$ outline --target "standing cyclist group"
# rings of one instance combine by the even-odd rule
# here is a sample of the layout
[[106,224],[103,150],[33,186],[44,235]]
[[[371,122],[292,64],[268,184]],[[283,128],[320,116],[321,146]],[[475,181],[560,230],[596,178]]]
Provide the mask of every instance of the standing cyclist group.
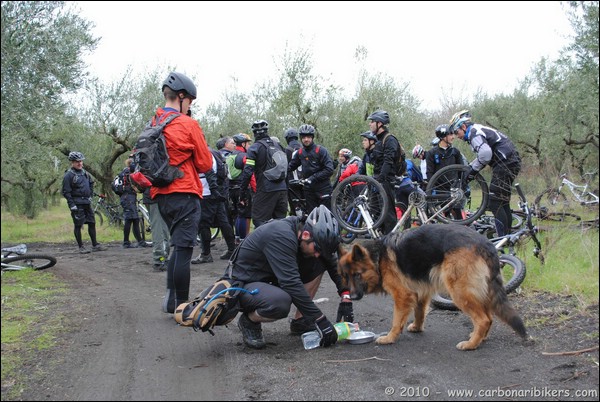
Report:
[[[368,116],[369,131],[361,134],[364,158],[354,157],[350,149],[342,148],[337,152],[338,169],[333,181],[334,161],[325,147],[315,142],[316,127],[307,124],[285,130],[284,135],[288,145],[285,151],[270,135],[267,120],[257,120],[250,126],[255,140],[242,133],[225,138],[218,143],[219,152],[210,150],[201,127],[191,116],[190,107],[198,94],[194,82],[181,73],[171,72],[161,85],[166,104],[156,110],[152,123],[156,125],[172,115],[176,117],[163,130],[171,166],[176,166],[184,173],[165,186],[151,187],[145,201],[161,218],[168,230],[167,250],[154,249],[154,253],[164,253],[169,259],[155,260],[155,264],[166,271],[166,290],[162,306],[163,312],[172,314],[177,307],[190,299],[190,265],[200,226],[204,242],[202,258],[211,261],[207,227],[219,216],[219,222],[233,229],[228,236],[228,251],[221,257],[230,259],[227,277],[247,289],[259,289],[259,294],[240,293],[238,307],[242,314],[237,323],[247,347],[259,349],[266,347],[261,324],[288,317],[292,303],[297,309],[289,327],[293,334],[316,329],[320,333],[322,347],[336,343],[337,335],[333,325],[313,302],[323,275],[327,271],[341,297],[336,321],[354,321],[354,315],[348,289],[344,288],[336,268],[340,239],[338,224],[330,210],[332,188],[347,176],[359,173],[373,176],[384,188],[389,205],[395,205],[395,188],[398,178],[406,174],[407,163],[399,139],[389,131],[390,115],[380,109]],[[500,131],[472,122],[468,110],[455,113],[448,125],[439,125],[435,131],[439,143],[426,152],[419,144],[412,150],[413,157],[423,160],[428,178],[448,164],[464,163],[462,155],[452,144],[455,135],[469,143],[477,156],[470,164],[469,180],[488,164],[492,169],[490,208],[496,218],[499,235],[509,230],[511,186],[520,169],[520,158],[512,142]],[[75,226],[74,233],[81,253],[88,252],[81,239],[81,227],[87,223],[93,251],[105,250],[96,240],[94,215],[90,204],[94,181],[83,168],[83,154],[72,151],[69,156],[72,165],[63,178],[63,194],[67,200]],[[305,216],[288,216],[290,203],[288,184],[295,179],[302,187],[307,207]],[[382,227],[384,234],[390,233],[396,222],[395,210],[391,207]],[[215,214],[201,226],[203,212]],[[225,174],[229,188],[229,192],[223,192]],[[250,218],[255,230],[249,231]],[[223,175],[218,182],[214,175]]]

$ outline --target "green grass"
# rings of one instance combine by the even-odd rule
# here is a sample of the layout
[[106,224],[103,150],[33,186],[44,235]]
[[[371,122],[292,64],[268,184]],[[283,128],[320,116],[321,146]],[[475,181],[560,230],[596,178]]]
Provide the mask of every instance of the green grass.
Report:
[[599,294],[598,277],[599,254],[598,250],[599,238],[599,233],[597,229],[583,231],[574,228],[552,227],[549,231],[543,232],[538,235],[542,244],[542,250],[546,261],[543,266],[532,254],[533,244],[526,244],[518,250],[518,256],[526,263],[527,274],[523,287],[527,289],[541,290],[554,293],[574,295],[580,300],[583,305],[598,303]]
[[[67,294],[67,288],[49,272],[26,270],[6,273],[2,275],[1,322],[2,363],[1,369],[3,400],[18,398],[21,391],[32,380],[31,375],[35,375],[36,360],[40,358],[40,352],[52,348],[60,334],[68,328],[64,327],[66,320],[63,314],[57,312],[53,306],[60,302],[60,296]],[[23,367],[33,367],[24,371]]]
[[[61,200],[60,205],[41,212],[38,217],[34,219],[28,219],[21,216],[17,216],[2,210],[1,231],[2,229],[2,244],[14,244],[23,242],[28,243],[46,242],[51,243],[75,243],[73,231],[73,222],[65,200]],[[106,222],[101,226],[97,221],[96,228],[98,241],[101,243],[115,241],[122,241],[123,235],[123,231],[122,227],[109,226]],[[87,225],[85,225],[82,231],[82,235],[84,242],[89,243],[89,236],[87,232]]]

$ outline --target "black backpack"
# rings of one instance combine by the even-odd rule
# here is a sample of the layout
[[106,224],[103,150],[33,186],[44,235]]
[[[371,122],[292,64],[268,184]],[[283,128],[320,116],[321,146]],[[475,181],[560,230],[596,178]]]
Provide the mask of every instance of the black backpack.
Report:
[[[398,140],[397,139],[399,147],[399,152],[398,159],[396,163],[397,168],[396,175],[399,176],[403,175],[406,173],[407,167],[406,158],[406,154],[404,149]],[[382,148],[385,144],[385,142],[388,137],[393,135],[389,133],[387,133],[382,140]]]
[[280,146],[269,139],[256,141],[267,148],[267,165],[264,171],[264,175],[266,179],[272,182],[280,182],[286,179],[288,162],[286,154]]
[[216,175],[217,179],[217,185],[222,186],[224,182],[228,179],[228,174],[229,170],[226,161],[220,152],[212,149],[209,149],[214,157],[216,161],[217,169]]
[[[171,166],[169,163],[170,159],[168,154],[163,131],[165,126],[181,115],[178,113],[174,113],[169,115],[161,122],[155,125],[152,124],[154,119],[150,120],[140,135],[134,148],[133,155],[133,162],[135,165],[135,170],[130,176],[131,180],[135,182],[142,191],[150,186],[161,187],[165,187],[172,183],[175,179],[183,177],[183,173],[178,166]],[[154,118],[158,121],[158,115]]]

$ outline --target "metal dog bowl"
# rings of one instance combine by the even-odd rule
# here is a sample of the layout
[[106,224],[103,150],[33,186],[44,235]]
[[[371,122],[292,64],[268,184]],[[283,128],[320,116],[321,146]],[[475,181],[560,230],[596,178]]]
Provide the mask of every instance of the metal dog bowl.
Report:
[[358,331],[349,336],[347,339],[350,344],[363,344],[371,342],[375,339],[375,335],[373,332],[365,331]]

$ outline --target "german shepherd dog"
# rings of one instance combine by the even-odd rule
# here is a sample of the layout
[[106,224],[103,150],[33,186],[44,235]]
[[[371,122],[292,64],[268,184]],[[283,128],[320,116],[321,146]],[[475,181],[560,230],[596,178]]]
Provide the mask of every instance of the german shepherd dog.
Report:
[[430,301],[433,294],[446,290],[458,308],[471,318],[474,328],[469,339],[455,345],[460,350],[475,350],[488,335],[494,313],[524,339],[529,339],[522,320],[509,302],[500,275],[500,263],[497,251],[488,239],[471,228],[455,224],[428,224],[420,227],[390,234],[377,240],[367,240],[363,245],[354,244],[349,252],[340,247],[339,270],[345,284],[350,290],[352,299],[360,300],[364,294],[385,292],[394,298],[393,324],[388,334],[377,339],[377,344],[391,344],[397,340],[404,328],[410,314],[414,309],[414,322],[407,327],[409,332],[422,332]]

